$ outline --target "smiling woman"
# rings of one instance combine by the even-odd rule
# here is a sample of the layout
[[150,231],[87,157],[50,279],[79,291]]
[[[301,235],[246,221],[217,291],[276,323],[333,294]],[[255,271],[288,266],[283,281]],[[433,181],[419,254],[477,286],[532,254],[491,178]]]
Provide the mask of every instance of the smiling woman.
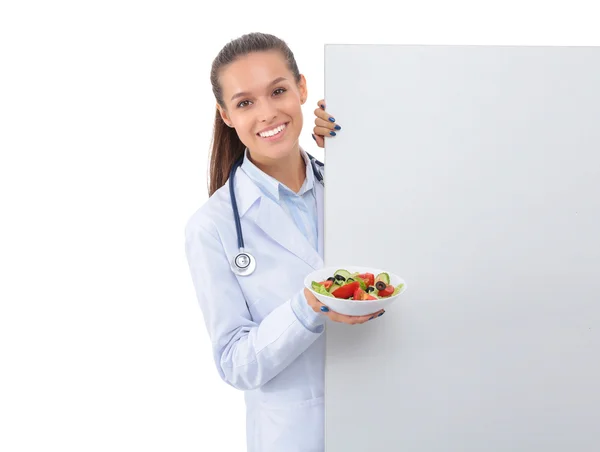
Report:
[[[274,177],[283,175],[282,168],[296,168],[282,182],[297,192],[302,183],[304,163],[300,157],[298,138],[303,126],[301,106],[306,102],[307,94],[306,80],[300,73],[292,53],[285,43],[274,37],[259,34],[245,36],[246,47],[242,49],[239,42],[225,47],[215,61],[211,74],[211,81],[217,104],[217,112],[215,120],[215,137],[213,144],[210,168],[211,172],[209,196],[225,182],[235,161],[241,157],[245,148],[249,148],[248,157],[260,170]],[[229,131],[221,129],[228,126]]]
[[[292,52],[282,40],[271,35],[253,33],[232,41],[224,47],[213,62],[211,81],[216,102],[216,109],[210,169],[209,199],[190,219],[186,228],[186,252],[197,296],[211,340],[214,359],[220,377],[231,386],[244,391],[247,409],[247,447],[249,452],[314,451],[324,451],[324,325],[327,320],[352,324],[364,323],[374,316],[347,316],[329,309],[303,286],[306,275],[323,267],[323,220],[324,188],[314,160],[298,145],[303,123],[301,106],[307,101],[306,79],[299,71]],[[336,126],[319,107],[315,132]]]

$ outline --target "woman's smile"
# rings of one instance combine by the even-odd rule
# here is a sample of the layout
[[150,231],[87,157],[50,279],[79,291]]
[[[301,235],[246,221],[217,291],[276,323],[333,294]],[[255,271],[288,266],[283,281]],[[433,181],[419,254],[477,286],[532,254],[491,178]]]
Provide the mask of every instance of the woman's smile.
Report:
[[264,129],[260,132],[256,134],[262,140],[271,142],[281,140],[285,134],[287,130],[288,121],[277,126]]

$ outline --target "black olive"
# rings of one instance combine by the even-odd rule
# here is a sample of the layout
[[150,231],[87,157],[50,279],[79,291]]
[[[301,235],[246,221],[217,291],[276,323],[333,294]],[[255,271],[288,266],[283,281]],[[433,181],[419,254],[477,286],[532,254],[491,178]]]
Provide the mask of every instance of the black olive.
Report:
[[352,278],[350,277],[346,279],[346,282],[356,281]]
[[386,288],[386,284],[382,281],[377,281],[376,285],[374,286],[379,290],[384,290]]
[[372,286],[368,286],[370,287],[367,287],[366,292],[368,293],[375,290],[376,289]]
[[335,281],[335,278],[334,277],[331,277],[327,278],[327,281]]
[[339,281],[345,281],[345,277],[344,277],[341,275],[335,275],[335,279]]

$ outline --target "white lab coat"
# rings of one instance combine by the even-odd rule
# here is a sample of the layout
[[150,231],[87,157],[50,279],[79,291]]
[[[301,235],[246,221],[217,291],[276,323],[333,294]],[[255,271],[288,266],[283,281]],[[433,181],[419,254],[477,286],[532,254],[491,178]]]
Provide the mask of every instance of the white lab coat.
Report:
[[323,186],[315,179],[318,219],[318,253],[281,208],[262,193],[243,171],[238,170],[234,177],[236,199],[242,226],[245,249],[256,257],[256,269],[250,276],[237,276],[230,270],[230,262],[239,251],[228,183],[219,189],[191,218],[186,227],[186,252],[197,297],[212,344],[215,363],[221,378],[231,386],[245,391],[247,452],[324,452],[324,333],[314,332],[304,327],[291,309],[292,297],[303,297],[303,280],[307,274],[323,267]]

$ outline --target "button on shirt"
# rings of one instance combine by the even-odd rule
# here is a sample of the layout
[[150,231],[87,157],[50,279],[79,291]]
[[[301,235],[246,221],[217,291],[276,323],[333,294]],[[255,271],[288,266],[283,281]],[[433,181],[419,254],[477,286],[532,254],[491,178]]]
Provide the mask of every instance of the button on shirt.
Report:
[[301,153],[306,165],[306,175],[305,180],[298,193],[296,193],[286,186],[274,178],[266,174],[252,163],[248,157],[249,150],[246,149],[243,162],[241,168],[260,189],[263,193],[279,205],[292,220],[301,233],[307,238],[315,250],[317,250],[318,244],[318,217],[316,199],[314,187],[315,179],[309,159],[306,153],[301,149]]

